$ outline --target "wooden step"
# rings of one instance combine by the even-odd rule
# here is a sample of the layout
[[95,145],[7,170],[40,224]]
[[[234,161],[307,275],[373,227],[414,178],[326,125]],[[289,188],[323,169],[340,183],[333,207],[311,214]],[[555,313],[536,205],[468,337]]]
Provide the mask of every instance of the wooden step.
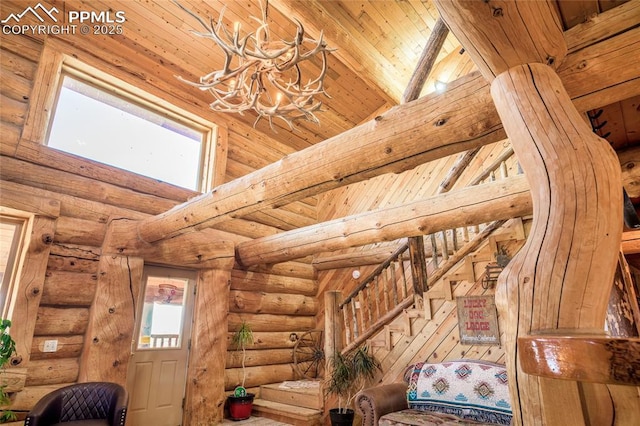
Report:
[[[257,426],[289,426],[289,423],[280,422],[264,417],[258,417],[252,416],[248,419],[242,420],[237,420],[223,419],[222,424],[225,425],[246,426],[244,425]],[[20,426],[23,426],[23,423],[20,423]],[[10,426],[13,424],[7,424]]]
[[300,426],[320,426],[322,423],[322,411],[314,409],[306,408],[262,399],[258,398],[253,401],[253,416],[263,417],[293,425]]
[[302,381],[298,382],[288,382],[263,385],[260,388],[260,398],[264,400],[294,405],[301,407],[313,409],[322,410],[323,406],[323,398],[321,386],[319,381]]

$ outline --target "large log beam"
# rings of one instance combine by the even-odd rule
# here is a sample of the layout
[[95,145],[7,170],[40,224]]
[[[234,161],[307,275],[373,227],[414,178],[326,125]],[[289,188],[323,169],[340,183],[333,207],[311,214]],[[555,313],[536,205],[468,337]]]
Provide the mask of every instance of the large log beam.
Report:
[[207,228],[230,217],[240,217],[264,208],[281,206],[312,195],[389,172],[402,172],[429,161],[504,139],[506,136],[491,100],[488,86],[479,74],[475,73],[450,84],[451,89],[444,95],[429,95],[412,102],[393,108],[381,116],[325,141],[285,157],[278,161],[241,178],[232,181],[157,216],[141,221],[136,229],[131,229],[130,234],[150,243],[192,230]]
[[[198,269],[213,269],[228,270],[232,269],[235,259],[234,249],[235,243],[227,239],[228,235],[223,232],[212,229],[205,229],[200,232],[179,235],[174,238],[159,241],[155,244],[149,244],[124,238],[122,233],[126,233],[130,228],[128,219],[110,220],[110,222],[102,248],[103,254],[115,254],[123,256],[135,256],[143,258],[146,262]],[[122,242],[134,243],[129,245],[117,244]]]
[[[398,106],[368,122],[318,144],[288,156],[275,163],[219,187],[161,214],[131,225],[128,234],[149,243],[192,231],[207,228],[230,218],[240,217],[261,209],[276,207],[339,187],[386,173],[398,173],[439,158],[502,140],[505,134],[489,93],[489,85],[475,72],[450,84],[446,93],[429,95],[412,102]],[[559,70],[563,81],[571,82],[570,97],[580,99],[580,109],[584,111],[603,105],[597,95],[607,92],[607,100],[624,98],[640,92],[640,76],[628,64],[629,57],[640,55],[640,28],[610,38],[569,55],[576,65]],[[613,71],[600,74],[603,69],[589,65],[603,61],[606,55],[606,68]]]
[[467,188],[447,193],[395,207],[380,209],[245,242],[237,246],[237,260],[246,265],[262,263],[276,263],[324,251],[331,251],[383,241],[389,241],[408,236],[420,236],[446,229],[479,224],[499,219],[508,219],[532,213],[529,185],[523,175],[511,178]]
[[435,0],[442,17],[490,82],[493,97],[504,125],[531,186],[534,206],[534,219],[530,236],[524,246],[500,276],[497,301],[504,320],[506,357],[515,424],[611,424],[611,399],[603,386],[541,378],[524,373],[520,365],[518,338],[528,336],[539,330],[570,329],[580,332],[603,330],[608,298],[616,265],[622,228],[622,201],[620,169],[615,154],[607,142],[597,137],[585,122],[569,97],[571,81],[564,82],[552,68],[561,62],[567,51],[561,27],[552,1],[518,2],[514,0],[478,2]]
[[485,78],[491,82],[498,75],[506,71],[514,65],[533,62],[544,63],[555,68],[566,57],[567,49],[559,18],[555,12],[553,3],[546,1],[529,1],[525,2],[497,1],[471,2],[442,0],[435,2],[442,18],[476,64]]

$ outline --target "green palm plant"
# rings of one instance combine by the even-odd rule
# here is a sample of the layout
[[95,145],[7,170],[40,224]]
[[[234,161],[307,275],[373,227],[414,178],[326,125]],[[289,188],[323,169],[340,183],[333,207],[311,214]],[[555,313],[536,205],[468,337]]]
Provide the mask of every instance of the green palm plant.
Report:
[[242,350],[242,370],[243,372],[242,385],[237,387],[235,392],[235,396],[242,396],[246,395],[245,383],[246,379],[246,370],[245,366],[246,356],[246,347],[252,345],[254,342],[253,332],[251,327],[244,319],[239,329],[233,334],[232,343],[238,351]]
[[375,378],[376,371],[381,371],[381,366],[373,354],[370,353],[367,346],[361,346],[353,352],[348,354],[343,354],[337,351],[330,360],[331,364],[331,371],[326,388],[326,392],[338,396],[338,412],[342,413],[346,413],[355,395],[369,382]]
[[[15,342],[10,335],[8,331],[11,325],[11,321],[6,319],[0,319],[0,369],[4,369],[6,365],[14,354],[16,353]],[[0,415],[0,422],[3,423],[16,420],[15,412],[3,409]],[[5,386],[3,383],[0,387],[0,406],[7,406],[11,402],[8,395],[5,391]]]

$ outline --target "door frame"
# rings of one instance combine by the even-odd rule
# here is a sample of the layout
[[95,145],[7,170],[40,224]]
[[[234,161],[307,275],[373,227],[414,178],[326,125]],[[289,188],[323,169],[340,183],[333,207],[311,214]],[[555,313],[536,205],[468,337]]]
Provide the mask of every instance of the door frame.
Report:
[[[184,372],[184,381],[181,387],[182,395],[182,411],[179,417],[181,425],[184,424],[185,404],[189,363],[191,352],[191,344],[195,313],[195,304],[196,286],[198,281],[199,271],[194,269],[188,269],[176,267],[168,265],[145,264],[143,270],[139,295],[135,309],[135,318],[133,332],[130,349],[130,359],[128,364],[126,382],[126,388],[130,395],[132,394],[132,385],[133,375],[134,356],[138,349],[138,342],[140,330],[142,323],[142,313],[144,309],[145,295],[149,276],[161,276],[165,275],[188,280],[187,291],[183,294],[185,310],[190,312],[190,318],[184,316],[182,320],[182,327],[181,348],[186,348],[186,362]],[[140,349],[147,352],[150,349]]]

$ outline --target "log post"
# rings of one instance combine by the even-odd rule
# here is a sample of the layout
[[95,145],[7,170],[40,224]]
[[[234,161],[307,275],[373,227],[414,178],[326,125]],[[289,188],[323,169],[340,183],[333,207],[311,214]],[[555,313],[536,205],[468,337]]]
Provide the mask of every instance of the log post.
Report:
[[78,377],[78,382],[97,381],[108,381],[126,385],[127,369],[130,356],[136,315],[136,302],[141,287],[144,262],[142,258],[109,255],[101,257],[95,298],[90,313],[89,323],[85,335],[86,344],[81,355],[80,371]]
[[513,368],[518,362],[516,343],[513,338],[540,330],[554,329],[597,330],[603,333],[607,306],[617,260],[622,230],[622,191],[618,161],[608,143],[596,136],[583,120],[572,104],[555,72],[543,64],[529,64],[513,68],[497,77],[492,86],[497,107],[504,115],[505,125],[531,186],[534,205],[534,218],[530,238],[502,275],[499,286],[499,302],[503,310],[507,308],[505,319],[510,369],[522,401],[522,421],[526,424],[533,423],[535,418],[545,418],[549,424],[572,423],[582,412],[578,387],[574,384],[529,376]]
[[[330,377],[333,369],[333,358],[336,353],[342,350],[343,346],[343,323],[346,328],[348,326],[343,320],[340,314],[340,305],[342,298],[342,293],[339,291],[326,291],[324,294],[324,308],[325,312],[324,319],[325,323],[324,328],[325,335],[324,342],[325,366],[325,372],[324,377]],[[335,402],[335,396],[331,395],[325,402],[325,407],[331,407]]]
[[[10,364],[21,367],[28,366],[32,341],[45,278],[45,274],[54,236],[56,220],[48,217],[38,216],[33,217],[33,224],[31,234],[29,238],[29,247],[22,267],[19,287],[16,298],[12,303],[11,312],[8,317],[13,319],[11,332],[16,343],[16,353]],[[56,209],[59,210],[59,202]]]
[[[342,298],[342,293],[339,291],[328,291],[324,293],[325,321],[325,328],[324,350],[327,363],[336,352],[337,351],[341,351],[343,346],[342,337],[342,319],[339,306]],[[329,371],[330,365],[327,365],[326,371]]]
[[551,1],[528,2],[502,1],[473,2],[436,0],[436,4],[443,18],[491,84],[491,93],[504,126],[532,189],[534,219],[530,236],[524,246],[500,276],[496,297],[505,329],[505,349],[515,424],[610,424],[611,402],[604,386],[527,375],[520,367],[518,338],[532,335],[541,330],[569,329],[576,333],[603,333],[608,298],[616,265],[622,229],[622,201],[621,178],[617,158],[608,143],[595,135],[577,111],[553,67],[557,67],[566,55],[567,50],[561,26]]
[[229,270],[201,270],[198,279],[194,315],[194,322],[192,334],[192,348],[190,355],[187,375],[186,394],[184,413],[184,418],[190,420],[191,424],[220,424],[223,418],[223,411],[225,400],[225,379],[224,361],[226,357],[227,345],[229,296],[231,277]]
[[15,290],[15,297],[7,297],[3,317],[13,320],[10,332],[15,341],[16,355],[11,359],[10,366],[23,368],[28,365],[30,357],[30,349],[32,344],[38,310],[43,294],[45,275],[53,244],[60,214],[61,203],[57,200],[24,192],[22,189],[13,188],[3,181],[1,192],[2,197],[0,209],[4,214],[16,215],[31,223],[26,227],[31,229],[31,233],[28,237],[28,248],[20,270],[19,287]]

